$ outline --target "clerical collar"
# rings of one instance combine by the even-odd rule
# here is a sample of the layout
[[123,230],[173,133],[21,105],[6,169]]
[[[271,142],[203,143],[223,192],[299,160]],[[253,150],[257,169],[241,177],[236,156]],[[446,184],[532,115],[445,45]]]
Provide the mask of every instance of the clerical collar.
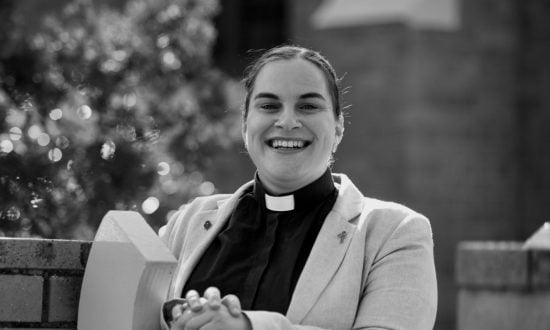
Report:
[[271,211],[280,212],[289,211],[311,207],[320,203],[336,189],[334,183],[330,169],[327,169],[323,175],[313,182],[306,186],[296,191],[284,195],[274,196],[267,193],[261,182],[257,173],[256,172],[254,186],[254,194],[256,199],[261,206]]

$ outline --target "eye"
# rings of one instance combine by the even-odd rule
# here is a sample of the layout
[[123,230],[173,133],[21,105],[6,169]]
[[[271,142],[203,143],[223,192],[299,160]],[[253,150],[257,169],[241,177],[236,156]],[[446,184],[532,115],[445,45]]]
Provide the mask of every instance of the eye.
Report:
[[310,112],[312,111],[316,111],[320,109],[321,108],[317,105],[309,103],[305,103],[300,105],[299,104],[299,109],[302,110]]
[[262,110],[267,112],[271,112],[276,110],[280,107],[278,103],[270,102],[268,103],[262,103],[258,105],[258,108]]

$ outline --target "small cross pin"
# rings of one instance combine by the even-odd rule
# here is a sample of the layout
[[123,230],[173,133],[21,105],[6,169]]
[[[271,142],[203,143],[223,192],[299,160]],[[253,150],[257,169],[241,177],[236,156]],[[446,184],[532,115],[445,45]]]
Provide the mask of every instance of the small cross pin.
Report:
[[337,235],[337,239],[338,238],[340,239],[340,243],[344,243],[342,242],[346,239],[347,235],[347,232],[345,231],[343,231]]
[[204,222],[203,227],[206,229],[204,230],[209,230],[212,225],[212,223],[208,220]]

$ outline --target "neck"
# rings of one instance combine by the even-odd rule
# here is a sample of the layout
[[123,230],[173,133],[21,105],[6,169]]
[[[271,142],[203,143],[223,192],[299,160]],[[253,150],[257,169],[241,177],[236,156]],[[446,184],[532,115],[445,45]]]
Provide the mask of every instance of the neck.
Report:
[[288,182],[281,182],[277,184],[265,179],[260,173],[259,177],[263,185],[266,192],[270,195],[274,196],[278,196],[288,194],[293,192],[303,187],[312,182],[298,183],[296,181]]
[[326,170],[321,173],[305,178],[299,178],[302,180],[298,180],[294,177],[290,178],[277,178],[277,180],[269,180],[272,179],[268,176],[263,175],[259,171],[257,174],[261,182],[266,193],[273,196],[279,196],[289,194],[294,192],[310,184],[320,178],[324,174]]

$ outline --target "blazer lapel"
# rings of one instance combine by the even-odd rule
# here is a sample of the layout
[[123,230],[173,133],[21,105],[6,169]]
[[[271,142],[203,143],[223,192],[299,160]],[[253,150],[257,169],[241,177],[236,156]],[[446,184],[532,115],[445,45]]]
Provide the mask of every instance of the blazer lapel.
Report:
[[331,212],[327,217],[308,258],[297,284],[286,316],[292,321],[298,323],[302,321],[319,297],[337,270],[345,255],[355,230],[355,226],[346,221],[343,221],[338,214]]
[[359,216],[363,207],[364,197],[345,175],[337,175],[335,182],[342,182],[339,186],[339,195],[332,211],[328,214],[316,240],[296,286],[286,315],[293,323],[301,323],[317,301],[342,263],[356,230],[356,225],[351,221]]
[[[173,291],[169,293],[172,298],[179,298],[185,284],[194,268],[206,250],[229,218],[230,215],[239,195],[235,193],[229,200],[218,201],[218,209],[198,213],[190,222],[193,226],[189,230],[186,240],[182,248],[182,251],[177,268],[177,276],[173,287]],[[207,229],[204,225],[206,221],[211,221],[211,227]]]

